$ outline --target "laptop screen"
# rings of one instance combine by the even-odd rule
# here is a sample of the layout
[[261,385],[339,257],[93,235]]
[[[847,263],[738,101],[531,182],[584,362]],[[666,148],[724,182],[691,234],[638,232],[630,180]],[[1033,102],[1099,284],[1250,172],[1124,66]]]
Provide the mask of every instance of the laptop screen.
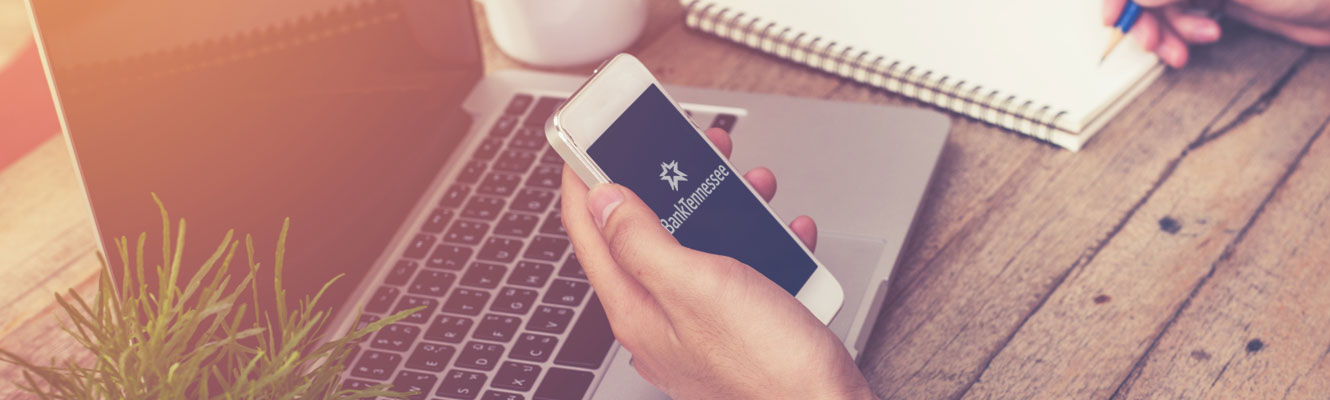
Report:
[[[228,229],[253,236],[258,260],[270,274],[276,240],[285,217],[292,220],[285,261],[285,281],[291,302],[312,294],[336,274],[347,275],[325,297],[324,306],[335,306],[356,287],[463,136],[470,121],[459,105],[483,71],[469,0],[237,0],[215,1],[137,0],[82,2],[31,0],[75,158],[87,189],[99,234],[117,275],[121,269],[113,239],[147,233],[149,274],[160,261],[161,221],[151,194],[159,195],[173,218],[186,218],[188,225],[184,266],[186,277],[214,251]],[[246,271],[242,244],[231,271]]]

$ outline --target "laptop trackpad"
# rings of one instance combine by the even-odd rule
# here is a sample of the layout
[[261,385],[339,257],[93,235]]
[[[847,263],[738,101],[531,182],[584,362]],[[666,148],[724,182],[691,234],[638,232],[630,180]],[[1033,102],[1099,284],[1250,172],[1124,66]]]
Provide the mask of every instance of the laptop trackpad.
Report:
[[[871,281],[873,270],[883,250],[884,243],[881,239],[868,238],[831,232],[820,232],[816,257],[829,269],[842,286],[845,294],[845,301],[841,310],[831,322],[830,327],[842,340],[846,337],[851,324]],[[627,351],[616,346],[615,357],[595,393],[593,399],[669,399],[638,375],[629,362],[631,357]]]

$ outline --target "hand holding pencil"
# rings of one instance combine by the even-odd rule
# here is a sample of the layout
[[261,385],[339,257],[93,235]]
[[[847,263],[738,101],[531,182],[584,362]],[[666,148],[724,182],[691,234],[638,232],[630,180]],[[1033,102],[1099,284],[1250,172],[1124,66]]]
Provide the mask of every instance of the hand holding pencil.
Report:
[[[1213,43],[1221,38],[1221,28],[1214,16],[1219,14],[1286,37],[1297,42],[1314,46],[1330,46],[1330,0],[1216,0],[1206,1],[1184,0],[1133,0],[1143,11],[1135,23],[1129,28],[1131,34],[1145,49],[1155,52],[1167,64],[1176,68],[1182,67],[1189,61],[1189,45]],[[1104,0],[1104,25],[1114,26],[1131,0]]]

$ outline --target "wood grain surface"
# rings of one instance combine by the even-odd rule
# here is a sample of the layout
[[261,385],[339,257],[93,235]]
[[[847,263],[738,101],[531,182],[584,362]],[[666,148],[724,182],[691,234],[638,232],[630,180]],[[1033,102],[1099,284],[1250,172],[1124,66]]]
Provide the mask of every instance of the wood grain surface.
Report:
[[[916,239],[906,250],[860,366],[880,397],[896,399],[975,398],[1327,398],[1330,385],[1330,207],[1330,52],[1302,47],[1261,32],[1231,24],[1220,44],[1198,48],[1188,68],[1169,71],[1107,126],[1080,154],[957,117],[916,228]],[[91,293],[99,266],[89,214],[63,140],[57,137],[0,173],[0,300],[0,346],[41,358],[79,356],[56,322],[52,293],[70,288]],[[685,29],[677,1],[653,1],[651,21],[642,39],[632,49],[665,83],[921,108],[920,104],[810,70]],[[486,38],[487,68],[527,68],[500,54]],[[17,377],[14,368],[0,365],[0,381]],[[0,397],[17,395],[10,383],[0,383]],[[586,74],[591,66],[556,71]]]

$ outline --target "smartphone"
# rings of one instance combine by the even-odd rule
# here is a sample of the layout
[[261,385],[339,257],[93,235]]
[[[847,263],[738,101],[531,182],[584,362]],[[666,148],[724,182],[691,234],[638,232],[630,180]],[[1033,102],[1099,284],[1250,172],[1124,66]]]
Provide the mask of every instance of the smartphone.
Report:
[[695,126],[640,61],[631,55],[621,54],[604,63],[553,115],[546,125],[546,135],[553,148],[588,186],[611,181],[633,190],[658,216],[663,229],[671,233],[682,245],[695,250],[732,257],[754,268],[790,293],[824,323],[828,323],[842,306],[844,294],[840,284],[780,219],[724,157]]

